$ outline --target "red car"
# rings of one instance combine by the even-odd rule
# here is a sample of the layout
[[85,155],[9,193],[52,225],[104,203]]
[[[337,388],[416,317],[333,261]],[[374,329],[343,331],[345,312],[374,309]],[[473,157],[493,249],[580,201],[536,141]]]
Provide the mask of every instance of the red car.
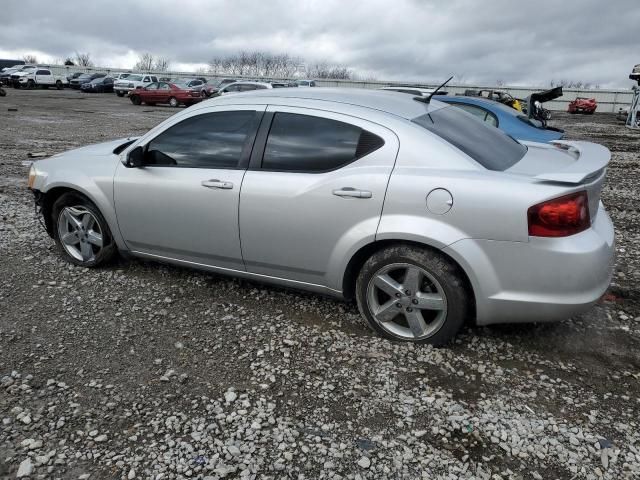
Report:
[[199,91],[188,88],[186,84],[182,84],[178,82],[154,82],[143,88],[139,88],[130,92],[129,95],[131,102],[136,105],[145,104],[151,106],[158,104],[168,104],[173,107],[177,107],[182,104],[188,106],[200,102],[202,98]]
[[596,111],[597,105],[596,99],[594,98],[577,97],[576,99],[569,103],[568,108],[568,113],[581,113],[592,114]]

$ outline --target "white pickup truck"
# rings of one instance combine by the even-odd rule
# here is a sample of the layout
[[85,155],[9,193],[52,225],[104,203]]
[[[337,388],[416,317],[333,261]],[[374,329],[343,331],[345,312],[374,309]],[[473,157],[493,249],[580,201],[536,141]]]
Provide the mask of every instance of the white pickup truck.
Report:
[[14,87],[19,88],[33,88],[40,87],[44,88],[55,87],[61,89],[69,82],[64,75],[54,75],[50,69],[41,67],[32,67],[15,73],[10,76]]
[[114,84],[114,92],[120,97],[121,97],[138,88],[143,88],[154,82],[158,81],[157,76],[148,74],[129,74],[125,79],[117,80]]

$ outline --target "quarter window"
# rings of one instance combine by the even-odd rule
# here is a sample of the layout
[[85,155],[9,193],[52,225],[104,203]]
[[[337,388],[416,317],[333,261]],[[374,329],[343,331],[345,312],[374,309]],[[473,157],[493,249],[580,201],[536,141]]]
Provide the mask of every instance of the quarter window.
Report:
[[276,113],[271,126],[263,157],[262,168],[268,170],[314,172],[322,172],[337,169],[380,148],[385,143],[381,138],[356,126],[335,120],[312,116],[288,113]]
[[51,72],[47,70],[38,70],[36,73],[36,75],[51,75]]
[[150,142],[145,155],[145,165],[170,166],[200,168],[233,168],[237,167],[249,138],[255,132],[258,116],[255,111],[231,111],[210,113],[191,117],[171,127]]

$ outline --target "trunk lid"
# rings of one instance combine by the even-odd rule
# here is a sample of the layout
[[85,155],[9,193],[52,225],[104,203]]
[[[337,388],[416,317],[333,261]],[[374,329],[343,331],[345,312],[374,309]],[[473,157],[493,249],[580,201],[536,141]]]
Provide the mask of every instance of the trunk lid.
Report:
[[576,191],[584,188],[588,193],[590,215],[593,220],[597,213],[602,187],[605,179],[606,169],[611,157],[609,150],[605,147],[594,143],[577,141],[563,141],[559,140],[546,144],[521,142],[528,146],[528,153],[517,163],[504,172],[531,177],[534,181],[544,183],[563,184],[567,186],[567,191]]

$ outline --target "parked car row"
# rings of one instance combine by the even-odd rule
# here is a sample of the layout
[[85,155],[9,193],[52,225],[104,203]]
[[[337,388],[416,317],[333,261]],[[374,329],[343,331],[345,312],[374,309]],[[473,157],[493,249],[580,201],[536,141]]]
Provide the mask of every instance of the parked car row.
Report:
[[[184,78],[171,81],[155,81],[145,85],[131,88],[127,93],[132,103],[136,105],[144,104],[148,105],[165,104],[175,107],[182,105],[188,106],[207,98],[244,92],[279,88],[298,87],[296,82],[271,82],[224,79],[216,85],[208,83],[203,78]],[[122,84],[127,82],[133,77],[128,77]],[[118,86],[116,82],[116,94]]]
[[68,83],[66,77],[54,74],[48,67],[29,65],[22,65],[4,70],[0,76],[0,81],[4,84],[13,86],[15,88],[33,88],[40,87],[44,88],[55,87],[61,90]]

